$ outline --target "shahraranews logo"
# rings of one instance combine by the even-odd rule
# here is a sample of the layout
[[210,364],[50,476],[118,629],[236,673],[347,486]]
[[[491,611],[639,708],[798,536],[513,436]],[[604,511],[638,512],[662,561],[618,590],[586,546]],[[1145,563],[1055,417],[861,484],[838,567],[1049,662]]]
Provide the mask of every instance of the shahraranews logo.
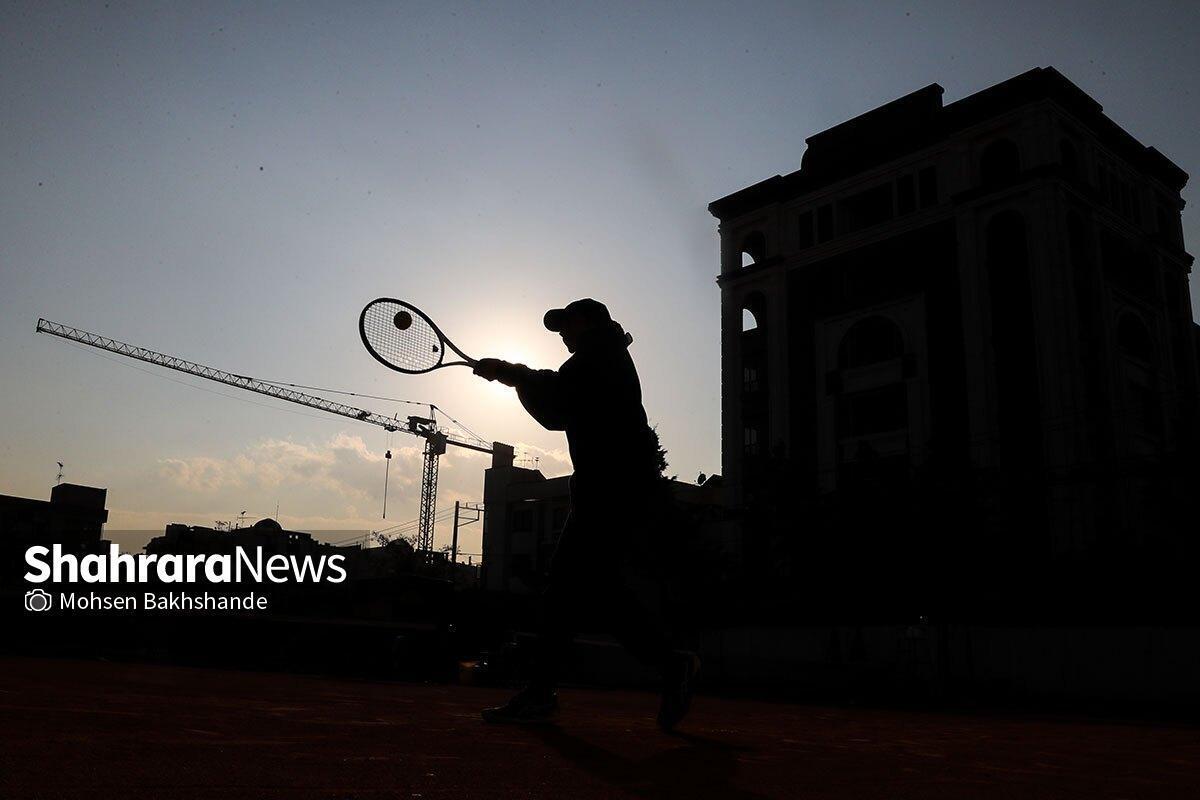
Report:
[[319,582],[340,583],[345,580],[344,555],[322,555],[318,557],[275,554],[265,558],[262,547],[255,547],[253,557],[241,546],[235,547],[235,554],[129,554],[120,552],[118,545],[111,544],[107,555],[91,554],[80,556],[63,552],[60,544],[54,544],[52,549],[42,545],[28,547],[24,561],[33,571],[25,573],[25,580],[31,583],[41,583],[51,579],[55,582],[116,583],[147,583],[152,573],[160,581],[166,583],[195,582],[203,571],[203,579],[215,583],[241,582],[247,575],[255,581],[269,580],[274,583],[297,582]]
[[[214,584],[240,583],[244,580],[275,583],[343,583],[347,576],[343,555],[265,555],[261,547],[248,549],[236,546],[233,554],[122,554],[117,544],[111,544],[107,554],[77,555],[63,552],[60,544],[50,548],[39,544],[26,549],[25,560],[30,570],[23,576],[28,583],[145,584],[153,580],[168,584],[204,581]],[[255,592],[245,595],[148,591],[143,593],[141,607],[147,610],[217,611],[232,610],[264,610],[267,606],[268,598]],[[64,611],[135,610],[139,608],[137,595],[59,592],[57,599],[39,587],[25,594],[26,611],[41,612],[57,608]]]

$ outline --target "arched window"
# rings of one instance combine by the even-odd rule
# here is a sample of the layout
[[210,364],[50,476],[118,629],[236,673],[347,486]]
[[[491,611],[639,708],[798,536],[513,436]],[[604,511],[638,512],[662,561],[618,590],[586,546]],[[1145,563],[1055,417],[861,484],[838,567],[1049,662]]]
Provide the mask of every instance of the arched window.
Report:
[[765,330],[766,316],[766,299],[762,292],[754,291],[746,295],[742,301],[742,333]]
[[980,159],[980,171],[981,183],[985,186],[994,186],[1002,184],[1016,177],[1020,171],[1020,161],[1018,148],[1013,142],[1007,139],[999,139],[989,144],[984,150]]
[[872,316],[854,323],[844,335],[838,349],[838,369],[861,367],[902,357],[904,350],[903,337],[900,328],[893,321],[881,316]]
[[747,235],[744,239],[740,249],[742,261],[740,266],[747,267],[761,262],[765,259],[766,253],[766,246],[765,237],[762,232],[756,231]]
[[[766,323],[766,298],[762,292],[754,291],[742,298],[742,331],[740,343],[740,355],[743,377],[743,414],[747,424],[754,426],[755,436],[765,440],[767,431],[765,422],[767,395]],[[758,441],[757,437],[753,443],[747,440],[747,452],[757,452]]]
[[1121,316],[1118,322],[1116,335],[1118,348],[1123,355],[1137,359],[1148,364],[1152,363],[1154,359],[1154,349],[1151,336],[1147,327],[1136,314],[1127,312]]

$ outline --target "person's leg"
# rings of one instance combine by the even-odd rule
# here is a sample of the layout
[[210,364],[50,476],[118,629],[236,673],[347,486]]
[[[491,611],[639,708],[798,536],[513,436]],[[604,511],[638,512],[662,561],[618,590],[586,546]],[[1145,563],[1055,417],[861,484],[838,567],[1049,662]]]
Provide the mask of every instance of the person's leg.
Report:
[[547,583],[539,602],[538,620],[530,667],[530,686],[549,692],[555,689],[565,669],[572,639],[577,629],[582,608],[580,585],[585,576],[574,535],[568,522],[552,560]]
[[610,603],[610,630],[632,654],[659,670],[663,680],[661,701],[657,719],[659,726],[666,731],[672,730],[688,713],[701,663],[696,653],[679,647],[669,624],[666,591],[661,575],[638,564],[627,564],[618,570],[611,585],[614,595]]
[[594,521],[604,536],[609,557],[601,575],[605,602],[599,607],[605,617],[606,627],[630,652],[641,660],[661,669],[674,645],[668,613],[667,580],[670,555],[663,550],[668,537],[665,501],[657,497],[652,489],[635,487],[622,490],[620,507],[611,506]]
[[662,546],[668,539],[662,525],[671,523],[666,513],[659,516],[647,513],[641,517],[652,522],[639,528],[626,529],[631,538],[622,550],[624,556],[616,567],[612,583],[616,595],[611,605],[610,629],[631,653],[657,668],[663,677],[662,697],[657,719],[659,727],[671,731],[688,713],[701,663],[695,652],[682,646],[679,631],[675,630],[679,615],[676,578],[670,567],[671,562]]
[[674,647],[667,614],[663,586],[659,577],[642,565],[626,563],[615,564],[607,582],[608,589],[605,607],[607,628],[631,654],[648,664],[661,668]]
[[527,685],[505,705],[483,710],[482,715],[487,722],[536,722],[548,719],[557,709],[556,687],[563,671],[578,619],[586,578],[587,559],[581,552],[578,528],[569,515],[552,558],[546,585],[541,594],[530,665],[530,679]]

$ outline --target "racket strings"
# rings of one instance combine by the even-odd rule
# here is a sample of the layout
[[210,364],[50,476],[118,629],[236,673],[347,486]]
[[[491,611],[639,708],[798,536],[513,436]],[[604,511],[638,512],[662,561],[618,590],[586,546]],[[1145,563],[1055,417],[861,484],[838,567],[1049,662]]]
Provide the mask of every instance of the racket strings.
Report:
[[[368,309],[363,320],[363,331],[371,347],[382,357],[396,367],[411,371],[424,371],[434,368],[442,359],[442,342],[440,337],[424,317],[396,303],[381,302],[375,304]],[[395,322],[396,313],[409,312],[412,323],[405,329],[397,328]]]

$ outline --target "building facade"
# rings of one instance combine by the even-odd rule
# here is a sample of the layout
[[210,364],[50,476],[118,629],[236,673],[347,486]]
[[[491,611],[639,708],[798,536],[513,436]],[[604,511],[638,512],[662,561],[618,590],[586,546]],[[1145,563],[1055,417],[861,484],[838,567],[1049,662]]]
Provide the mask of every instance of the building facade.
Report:
[[24,588],[23,575],[26,570],[25,551],[29,546],[59,544],[64,552],[79,556],[101,552],[108,544],[103,539],[103,527],[109,515],[105,508],[107,489],[65,483],[52,486],[49,501],[4,495],[0,495],[0,586]]
[[1181,218],[1186,173],[1153,148],[1143,146],[1104,114],[1100,105],[1052,68],[1035,69],[947,106],[936,83],[809,138],[799,171],[774,177],[711,203],[710,210],[721,224],[722,466],[734,506],[743,509],[745,545],[787,569],[838,557],[883,572],[902,570],[920,585],[936,584],[963,559],[988,559],[1011,567],[1122,552],[1178,549],[1186,532],[1181,503],[1196,475],[1198,361],[1188,285],[1192,257],[1183,248]]

